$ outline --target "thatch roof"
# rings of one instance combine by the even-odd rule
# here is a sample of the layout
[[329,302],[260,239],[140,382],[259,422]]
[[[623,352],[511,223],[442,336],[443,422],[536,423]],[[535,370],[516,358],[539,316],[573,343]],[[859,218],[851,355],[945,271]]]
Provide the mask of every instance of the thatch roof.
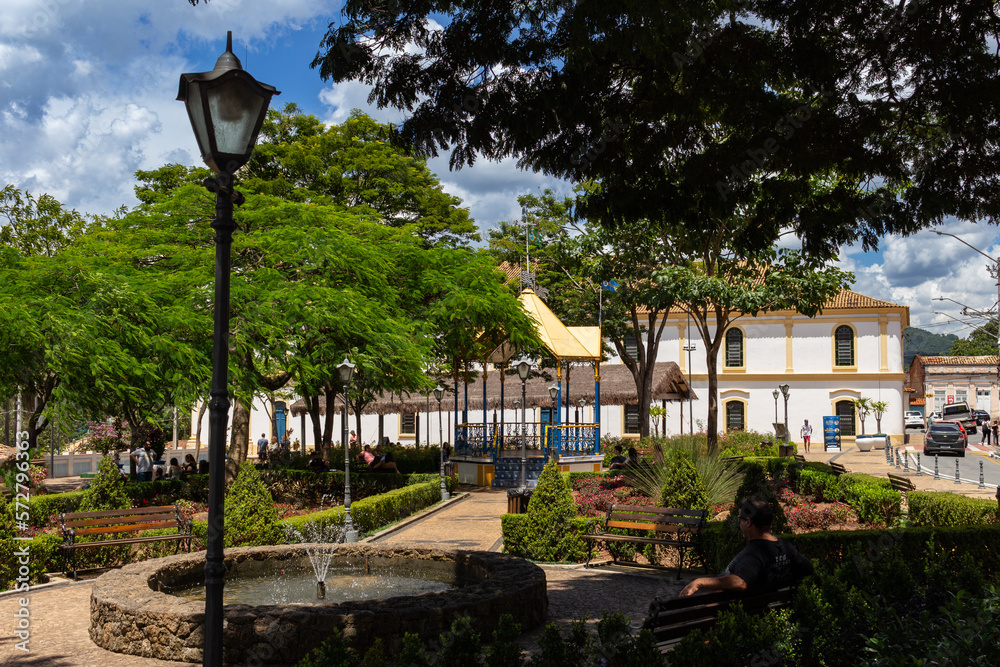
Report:
[[[601,405],[635,404],[637,394],[633,377],[625,365],[621,364],[601,365]],[[660,362],[655,364],[652,399],[666,401],[687,400],[689,390],[686,378],[675,362]],[[427,395],[418,393],[398,395],[387,395],[371,403],[363,410],[363,414],[409,414],[427,411]],[[594,382],[592,365],[573,366],[570,376],[569,404],[574,406],[581,397],[591,406],[594,401]],[[531,377],[525,384],[525,395],[528,406],[549,406],[551,402],[548,389],[555,381],[555,369],[542,369],[547,376]],[[500,409],[501,403],[500,371],[493,370],[487,374],[486,391],[488,409]],[[516,374],[507,374],[504,380],[504,408],[514,409],[513,400],[521,400],[521,382]],[[468,383],[468,403],[470,411],[483,409],[483,383],[481,376]],[[454,382],[441,383],[447,390],[441,406],[443,410],[454,409]],[[305,402],[300,399],[290,406],[291,414],[297,417],[305,412]],[[460,380],[458,388],[460,406],[464,404],[465,384]],[[430,403],[432,412],[437,408],[437,400],[431,394]],[[320,413],[325,415],[325,400],[321,398],[319,402]],[[336,410],[342,409],[342,403],[338,395]],[[564,392],[563,403],[568,400]]]

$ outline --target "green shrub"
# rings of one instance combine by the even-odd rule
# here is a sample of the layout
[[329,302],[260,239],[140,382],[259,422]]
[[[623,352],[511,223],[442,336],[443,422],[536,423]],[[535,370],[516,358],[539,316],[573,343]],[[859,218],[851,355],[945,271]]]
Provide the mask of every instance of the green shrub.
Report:
[[528,539],[527,550],[530,558],[543,561],[579,560],[581,540],[572,528],[572,521],[576,515],[576,509],[572,494],[559,473],[558,465],[552,460],[545,465],[530,499],[526,514],[528,522]]
[[709,630],[695,630],[683,638],[670,653],[671,664],[689,667],[745,667],[749,665],[793,665],[796,625],[790,622],[791,610],[772,611],[765,614],[751,614],[746,612],[740,604],[720,613],[716,624]]
[[224,547],[267,545],[276,543],[280,535],[276,527],[278,518],[273,499],[258,474],[255,465],[246,460],[240,467],[236,478],[225,497]]
[[858,515],[859,519],[875,526],[892,526],[898,524],[901,513],[902,495],[898,492],[893,490],[888,479],[876,478],[870,475],[854,473],[841,475],[838,482],[844,500]]
[[16,527],[14,502],[8,502],[4,495],[0,494],[0,590],[6,590],[10,588],[17,575],[17,563],[14,555],[16,543],[13,539],[19,535]]
[[726,521],[711,521],[707,523],[702,537],[708,572],[714,574],[720,573],[746,545],[746,541],[739,529],[736,521],[728,520]]
[[664,472],[661,491],[658,499],[660,507],[688,509],[708,509],[709,503],[708,493],[688,452],[681,449],[674,449],[664,453]]
[[[800,494],[815,497],[818,501],[831,502],[840,501],[843,497],[843,491],[840,485],[838,478],[832,471],[824,471],[809,466],[816,465],[810,463],[800,470],[797,476],[797,483],[793,488]],[[824,469],[830,467],[823,465]]]
[[[779,439],[775,437],[773,433],[762,433],[751,431],[730,430],[720,434],[718,441],[719,456],[744,456],[777,457],[779,453]],[[770,445],[763,444],[770,441]]]
[[738,521],[739,507],[743,500],[750,498],[758,498],[768,503],[772,511],[772,533],[782,533],[788,530],[788,524],[786,515],[774,491],[769,483],[764,463],[750,459],[745,459],[741,467],[744,477],[742,482],[733,500],[733,504],[728,521],[735,527]]
[[132,503],[125,491],[125,485],[118,467],[110,456],[105,456],[99,462],[97,475],[92,479],[90,488],[85,491],[77,511],[81,512],[124,509],[132,507]]
[[1000,613],[1000,591],[990,586],[983,594],[973,595],[963,590],[949,594],[948,600],[935,610],[925,609],[920,613],[904,616],[891,607],[875,635],[867,639],[865,664],[876,666],[903,664],[902,656],[919,656],[925,665],[969,665],[1000,664],[1000,628],[996,621]]
[[993,524],[997,522],[997,502],[993,500],[974,498],[947,492],[930,492],[912,491],[907,493],[910,520],[913,526],[953,526]]

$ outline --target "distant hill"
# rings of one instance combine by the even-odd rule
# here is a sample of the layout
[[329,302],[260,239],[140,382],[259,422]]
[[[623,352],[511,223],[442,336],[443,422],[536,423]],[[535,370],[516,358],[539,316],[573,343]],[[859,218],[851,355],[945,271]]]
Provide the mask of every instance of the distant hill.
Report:
[[904,369],[908,369],[913,358],[918,354],[932,356],[947,354],[958,337],[954,334],[937,334],[914,327],[907,327],[904,332]]

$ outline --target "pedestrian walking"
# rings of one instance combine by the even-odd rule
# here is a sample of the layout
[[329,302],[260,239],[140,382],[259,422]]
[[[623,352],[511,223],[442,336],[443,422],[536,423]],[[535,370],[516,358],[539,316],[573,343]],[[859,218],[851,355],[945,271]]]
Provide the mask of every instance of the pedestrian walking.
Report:
[[268,449],[269,442],[265,433],[262,433],[256,444],[258,449],[258,458],[259,462],[263,463],[267,461]]
[[800,430],[800,434],[802,438],[805,452],[810,452],[810,447],[811,437],[813,430],[807,419],[805,419],[803,425]]
[[1000,430],[1000,422],[996,419],[994,419],[991,426],[993,443],[996,445],[1000,444],[1000,437],[998,437],[998,430]]
[[991,426],[988,422],[984,421],[981,425],[982,432],[981,439],[981,444],[988,447],[990,445],[991,437]]

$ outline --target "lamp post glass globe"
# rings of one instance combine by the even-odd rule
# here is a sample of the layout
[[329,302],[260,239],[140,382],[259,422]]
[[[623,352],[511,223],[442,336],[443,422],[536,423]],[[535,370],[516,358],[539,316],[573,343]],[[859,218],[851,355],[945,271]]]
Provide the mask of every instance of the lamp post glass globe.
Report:
[[232,174],[249,161],[272,96],[279,93],[274,87],[257,82],[243,67],[232,51],[232,33],[228,32],[226,50],[218,59],[212,72],[181,74],[177,99],[184,102],[204,162],[219,175],[205,181],[205,187],[216,194],[216,214],[211,226],[216,233],[214,304],[213,365],[209,409],[209,478],[208,529],[205,572],[205,602],[203,666],[218,667],[223,664],[223,596],[225,568],[223,543],[226,434],[230,402],[228,392],[228,333],[229,329],[231,245],[234,228],[232,207],[243,198],[232,189]]
[[204,162],[214,171],[231,175],[249,161],[272,96],[281,93],[272,86],[258,82],[243,69],[239,60],[232,51],[232,32],[227,32],[227,47],[211,72],[181,74],[177,100],[184,101]]
[[450,495],[446,487],[445,476],[444,446],[442,426],[441,413],[441,405],[445,389],[438,384],[433,391],[438,404],[439,424],[439,430],[440,466],[440,492],[442,500],[450,500]]
[[788,384],[782,384],[778,386],[784,398],[784,426],[785,434],[784,438],[786,445],[790,440],[790,435],[788,425],[788,401],[790,393]]

